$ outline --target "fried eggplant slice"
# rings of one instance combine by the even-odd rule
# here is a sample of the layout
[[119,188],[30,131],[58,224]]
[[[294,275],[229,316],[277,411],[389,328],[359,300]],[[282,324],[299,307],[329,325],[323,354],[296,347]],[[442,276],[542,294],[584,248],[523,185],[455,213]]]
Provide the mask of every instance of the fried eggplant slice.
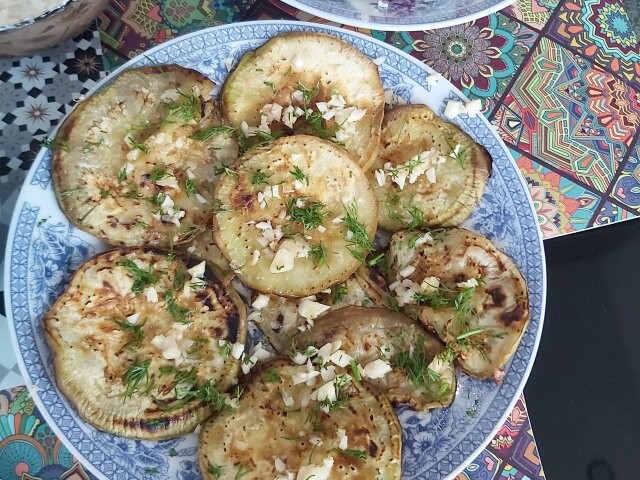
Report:
[[487,238],[464,229],[451,228],[434,230],[430,232],[398,232],[393,235],[389,248],[389,286],[399,305],[407,313],[417,318],[456,351],[461,369],[470,375],[482,379],[498,374],[516,350],[530,318],[527,283],[513,261],[500,251]]
[[111,244],[121,246],[154,246],[166,248],[189,241],[210,222],[212,198],[216,167],[232,163],[237,159],[238,145],[230,127],[222,124],[222,117],[211,93],[214,83],[199,73],[176,65],[164,65],[126,70],[106,87],[80,104],[63,123],[56,140],[60,146],[54,150],[52,170],[54,190],[61,208],[75,226]]
[[226,118],[250,140],[252,136],[263,139],[284,134],[301,133],[319,136],[343,144],[362,168],[366,169],[372,164],[378,149],[384,105],[384,94],[377,67],[371,60],[349,44],[333,36],[311,32],[296,32],[278,35],[256,50],[245,54],[224,83],[221,94],[222,109]]
[[377,478],[388,480],[401,479],[401,430],[398,420],[388,399],[376,389],[363,382],[351,381],[343,373],[325,383],[318,374],[316,386],[309,386],[304,382],[296,384],[298,377],[309,373],[306,365],[296,365],[288,359],[280,357],[256,366],[243,386],[244,391],[235,410],[225,412],[203,425],[199,440],[199,456],[201,472],[206,480],[232,480],[240,477],[244,480],[259,480],[277,478],[371,480]]
[[276,351],[285,354],[291,349],[293,336],[312,327],[316,320],[331,311],[350,305],[370,307],[383,307],[389,302],[390,296],[386,288],[386,280],[378,272],[364,264],[344,282],[336,285],[314,296],[297,299],[292,299],[275,295],[266,295],[262,294],[254,296],[252,307],[253,311],[250,316],[260,328]]
[[57,385],[85,421],[99,429],[122,437],[142,439],[157,439],[175,437],[191,431],[206,418],[224,405],[224,392],[237,382],[239,362],[222,349],[225,345],[245,344],[247,332],[245,307],[233,289],[225,287],[206,264],[180,257],[171,258],[151,249],[121,249],[101,254],[83,264],[72,278],[69,286],[44,317],[45,338],[53,353]]
[[419,324],[402,313],[380,308],[345,307],[334,311],[318,320],[313,328],[296,336],[294,340],[297,349],[306,350],[310,345],[319,348],[328,343],[340,342],[340,349],[355,359],[355,362],[365,366],[378,358],[391,363],[392,371],[380,378],[368,380],[386,394],[393,404],[407,404],[417,410],[422,410],[449,406],[453,401],[456,390],[456,379],[453,352],[446,350],[440,341]]
[[363,261],[371,249],[377,222],[377,203],[364,174],[344,149],[328,141],[306,135],[297,135],[278,139],[269,146],[256,149],[244,156],[234,170],[229,170],[218,183],[215,192],[215,201],[219,208],[214,217],[214,240],[243,283],[260,292],[292,297],[302,297],[315,294],[349,277]]
[[203,232],[196,235],[190,243],[177,246],[176,249],[186,255],[209,262],[215,266],[225,278],[231,278],[234,274],[229,263],[215,243],[212,230],[209,225]]
[[392,231],[408,228],[460,225],[471,213],[480,200],[491,172],[492,161],[489,153],[455,125],[440,118],[430,109],[423,105],[403,105],[386,112],[382,126],[381,146],[374,166],[368,174],[380,204],[379,213],[379,223],[382,228]]

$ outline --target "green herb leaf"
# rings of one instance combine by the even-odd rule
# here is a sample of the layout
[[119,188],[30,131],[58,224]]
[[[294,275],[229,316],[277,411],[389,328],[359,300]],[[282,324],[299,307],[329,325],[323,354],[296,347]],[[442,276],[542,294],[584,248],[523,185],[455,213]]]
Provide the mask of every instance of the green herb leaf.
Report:
[[154,385],[150,382],[148,369],[151,363],[151,358],[141,363],[134,361],[127,370],[124,376],[123,380],[126,387],[124,398],[125,400],[133,395],[133,393],[138,392],[144,381],[147,386],[147,391]]
[[130,136],[127,137],[127,138],[131,146],[132,147],[141,151],[145,153],[149,153],[149,147],[145,144],[137,141]]
[[54,139],[43,139],[40,143],[42,147],[48,148],[54,151],[60,149],[69,154],[69,148],[68,143]]
[[346,285],[342,284],[341,285],[334,287],[331,294],[333,303],[338,303],[340,302],[346,297],[347,293],[347,289]]
[[224,174],[228,175],[233,178],[237,179],[238,177],[238,173],[234,170],[229,167],[224,165],[222,165],[214,167],[214,174],[216,175],[220,175]]
[[263,382],[267,383],[272,382],[279,382],[281,381],[281,377],[272,369],[268,369],[262,376],[262,378]]
[[292,222],[298,222],[302,224],[304,229],[306,230],[318,227],[327,216],[331,215],[330,212],[324,211],[327,205],[317,202],[304,203],[306,204],[300,207],[297,203],[298,200],[306,200],[303,198],[294,198],[290,197],[286,199],[287,212]]
[[209,139],[215,135],[222,133],[231,133],[236,131],[236,128],[232,127],[228,125],[218,125],[203,129],[189,137],[194,140],[203,142]]
[[216,465],[214,466],[210,465],[207,470],[207,472],[211,475],[213,475],[216,479],[220,479],[222,475],[224,470],[222,465]]
[[131,334],[132,340],[124,345],[125,349],[135,350],[139,348],[144,338],[144,335],[142,329],[146,321],[140,324],[132,324],[127,321],[123,322],[115,319],[113,321],[117,324],[120,329]]
[[300,169],[301,168],[297,166],[291,171],[290,172],[295,179],[301,182],[305,182],[307,186],[308,184],[309,186],[309,177]]
[[309,258],[313,261],[316,266],[321,266],[325,264],[327,260],[328,252],[326,247],[321,241],[320,243],[310,246],[309,254]]
[[117,265],[124,267],[130,275],[134,276],[134,282],[132,286],[132,292],[136,295],[141,294],[145,287],[157,283],[159,279],[158,273],[154,270],[152,266],[149,266],[147,270],[139,267],[131,258],[124,257],[117,261]]
[[185,182],[185,191],[188,197],[189,196],[193,194],[197,192],[197,187],[194,181],[189,178],[186,178],[184,184]]
[[334,448],[329,450],[329,452],[336,452],[354,459],[366,459],[368,456],[367,452],[363,450]]
[[186,307],[179,304],[173,295],[173,291],[170,290],[165,293],[165,303],[167,311],[171,314],[175,321],[182,323],[187,323],[190,321],[188,318],[190,314],[190,310]]
[[347,228],[347,230],[352,232],[352,238],[348,242],[347,247],[355,259],[363,263],[366,257],[374,248],[373,242],[369,240],[369,236],[363,223],[360,222],[358,216],[357,206],[355,203],[349,206],[345,206],[344,222]]

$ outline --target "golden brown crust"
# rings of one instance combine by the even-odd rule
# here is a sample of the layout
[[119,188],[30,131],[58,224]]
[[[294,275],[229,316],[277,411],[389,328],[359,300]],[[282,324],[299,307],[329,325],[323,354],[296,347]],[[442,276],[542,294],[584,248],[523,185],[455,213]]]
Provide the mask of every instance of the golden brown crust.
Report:
[[[437,279],[443,287],[457,294],[468,287],[464,283],[474,278],[479,283],[472,291],[469,314],[461,315],[453,305],[437,308],[426,302],[420,305],[410,302],[404,308],[405,312],[415,316],[445,342],[456,346],[459,364],[465,373],[480,379],[489,378],[509,360],[517,348],[530,318],[527,284],[516,265],[487,238],[467,230],[458,228],[449,228],[431,232],[432,239],[414,249],[409,246],[410,240],[417,232],[397,232],[392,238],[389,250],[390,271],[387,279],[390,283],[402,277],[420,286],[427,277]],[[411,274],[403,277],[398,273],[408,267],[413,267]],[[458,340],[461,335],[474,331],[478,333]]]
[[[199,280],[185,271],[198,263],[181,257],[167,259],[166,254],[150,249],[121,249],[100,254],[83,264],[73,276],[67,289],[45,315],[43,322],[46,340],[53,353],[55,375],[58,386],[83,419],[98,429],[128,438],[151,439],[170,438],[189,432],[212,413],[210,406],[197,399],[182,403],[177,400],[175,369],[187,372],[193,368],[194,389],[210,380],[219,391],[226,391],[236,380],[240,364],[233,358],[216,359],[220,354],[219,338],[233,343],[246,341],[246,314],[243,304],[235,292],[221,283],[210,268],[206,268],[200,281],[204,283],[186,297],[184,285],[179,287],[176,279],[182,276],[187,285]],[[132,290],[135,280],[123,263],[128,260],[158,275],[154,285],[160,302],[151,301],[145,293],[135,294]],[[197,360],[176,361],[165,358],[162,350],[153,343],[157,336],[170,336],[177,327],[182,333],[179,342],[186,356]],[[124,378],[131,365],[147,362],[149,377],[141,383],[140,388],[125,399],[126,385]],[[185,325],[168,311],[167,292],[171,292],[174,304],[188,311]],[[140,326],[141,336],[139,343],[131,331],[122,327],[134,313],[138,315],[135,324]],[[161,367],[173,369],[171,373],[161,372]],[[139,393],[146,387],[150,389],[148,394]]]
[[[401,478],[401,428],[389,400],[374,387],[364,383],[349,383],[345,389],[350,396],[345,408],[338,408],[327,414],[320,411],[318,419],[308,418],[316,402],[312,400],[308,407],[300,407],[300,397],[314,390],[304,384],[292,385],[292,375],[306,367],[294,365],[289,359],[279,357],[257,365],[243,383],[244,392],[236,410],[222,414],[204,424],[199,439],[199,452],[200,468],[206,480],[232,480],[242,465],[247,474],[241,478],[248,480],[260,480],[277,477],[273,456],[278,457],[285,463],[285,468],[295,475],[307,465],[322,465],[324,459],[333,458],[333,464],[329,479],[373,480],[377,477],[392,480]],[[343,428],[348,439],[348,449],[360,450],[366,454],[365,459],[357,459],[329,450],[338,448],[337,428]],[[284,405],[282,393],[287,391],[296,402],[289,408]],[[217,465],[222,466],[222,474],[219,478],[209,472]],[[323,442],[315,448],[311,441],[314,437]],[[272,376],[271,382],[263,376],[268,373]],[[314,425],[323,427],[314,431]]]
[[[380,136],[380,127],[384,113],[384,93],[377,67],[369,58],[347,43],[333,36],[320,33],[304,32],[293,32],[276,36],[254,51],[244,55],[235,69],[229,74],[222,88],[221,99],[223,113],[232,125],[240,127],[243,120],[253,127],[260,125],[260,110],[267,104],[276,103],[284,108],[292,103],[291,95],[299,83],[311,89],[317,84],[320,90],[308,104],[314,110],[316,102],[327,102],[331,97],[332,92],[336,92],[344,97],[347,106],[354,106],[366,110],[366,116],[354,123],[355,127],[342,141],[362,169],[368,169],[376,157]],[[277,121],[274,125],[275,130],[290,133],[317,134],[304,119],[299,119],[292,129]],[[299,101],[294,101],[293,106],[302,106]],[[324,125],[335,126],[330,121]]]
[[[221,124],[223,118],[210,94],[214,84],[200,73],[175,65],[164,65],[126,70],[100,91],[78,105],[63,123],[55,141],[63,147],[54,149],[52,168],[54,192],[61,207],[73,225],[112,244],[128,246],[148,245],[165,247],[190,241],[195,231],[210,223],[209,200],[215,178],[213,166],[234,162],[238,152],[238,143],[229,131],[217,133],[204,140],[190,138],[195,134]],[[167,196],[176,205],[163,207],[162,202]]]
[[[393,232],[411,226],[455,226],[460,224],[468,217],[480,200],[491,172],[492,160],[485,148],[475,142],[455,125],[437,117],[433,111],[424,105],[403,105],[386,112],[382,127],[381,146],[374,166],[368,174],[380,204],[380,226]],[[420,175],[413,184],[408,178],[402,188],[395,182],[390,170],[398,168],[406,174],[408,163],[419,154],[423,155],[433,149],[434,153],[426,161],[434,168],[432,182],[426,174]],[[387,175],[384,185],[380,186],[375,176],[376,170],[383,170]],[[452,150],[460,144],[459,161],[451,156]]]

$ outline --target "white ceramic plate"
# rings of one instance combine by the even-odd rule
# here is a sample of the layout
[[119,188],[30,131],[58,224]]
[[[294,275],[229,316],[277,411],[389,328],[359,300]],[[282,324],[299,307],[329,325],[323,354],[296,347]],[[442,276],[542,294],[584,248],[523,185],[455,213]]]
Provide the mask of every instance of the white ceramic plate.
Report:
[[[9,234],[5,277],[7,314],[11,327],[12,337],[24,378],[40,392],[33,399],[55,432],[69,448],[98,478],[124,480],[194,480],[200,478],[197,468],[195,434],[159,442],[126,440],[96,430],[82,421],[55,385],[51,353],[46,344],[41,323],[42,316],[62,291],[72,273],[89,257],[106,249],[106,245],[72,226],[58,207],[51,185],[50,152],[44,149],[35,161],[17,203]],[[493,174],[481,202],[464,226],[488,237],[516,262],[528,282],[531,312],[530,324],[500,386],[490,381],[476,381],[460,373],[456,400],[451,407],[421,414],[401,409],[397,410],[404,429],[403,465],[404,479],[444,479],[453,477],[480,452],[510,412],[522,389],[531,368],[541,333],[546,284],[542,239],[526,186],[506,148],[484,117],[460,115],[455,122],[487,149],[493,157]],[[425,103],[441,115],[446,99],[462,99],[462,94],[443,79],[433,86],[427,84],[426,77],[433,73],[428,67],[388,45],[365,36],[339,29],[311,24],[270,21],[227,25],[197,32],[161,45],[121,67],[114,75],[127,68],[154,63],[177,63],[200,71],[221,85],[228,73],[224,62],[231,58],[234,65],[244,52],[255,48],[278,33],[303,30],[323,32],[338,36],[374,59],[384,60],[379,69],[385,87],[393,90],[395,96],[408,102]],[[472,417],[466,413],[471,409],[477,412]]]
[[413,31],[446,27],[468,22],[495,12],[511,4],[516,0],[379,0],[321,0],[281,0],[289,5],[319,17],[343,24],[369,29],[399,31]]

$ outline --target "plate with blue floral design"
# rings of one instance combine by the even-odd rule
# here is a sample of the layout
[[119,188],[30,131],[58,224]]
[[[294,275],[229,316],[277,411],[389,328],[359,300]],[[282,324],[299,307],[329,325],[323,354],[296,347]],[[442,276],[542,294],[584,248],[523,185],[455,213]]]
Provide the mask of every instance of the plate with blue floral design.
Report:
[[399,31],[412,31],[439,28],[462,24],[493,13],[511,4],[516,0],[360,0],[282,0],[287,4],[316,16],[342,24],[369,29]]
[[[20,367],[37,405],[47,421],[74,455],[100,479],[137,480],[198,480],[196,436],[192,434],[165,441],[139,441],[123,439],[96,430],[81,420],[73,408],[56,387],[51,354],[45,342],[41,320],[44,314],[64,288],[73,272],[88,258],[108,248],[105,244],[72,226],[58,207],[51,184],[51,151],[43,149],[35,161],[17,202],[7,244],[5,277],[7,314]],[[523,388],[532,366],[541,333],[546,290],[546,282],[542,239],[526,185],[507,149],[484,117],[461,114],[454,121],[488,150],[493,158],[494,171],[482,200],[464,226],[486,236],[515,261],[528,282],[531,320],[512,361],[507,365],[503,382],[481,381],[459,374],[456,401],[448,408],[420,414],[400,407],[397,411],[403,427],[403,479],[451,479],[479,454],[510,412]],[[442,77],[435,83],[426,81],[434,72],[408,55],[386,44],[360,34],[332,27],[296,22],[270,21],[226,25],[192,33],[161,45],[132,60],[117,71],[153,63],[176,63],[200,71],[221,86],[228,73],[227,65],[279,33],[293,31],[318,31],[338,36],[376,61],[385,89],[391,90],[396,100],[426,104],[442,115],[447,99],[465,100],[461,93]]]

